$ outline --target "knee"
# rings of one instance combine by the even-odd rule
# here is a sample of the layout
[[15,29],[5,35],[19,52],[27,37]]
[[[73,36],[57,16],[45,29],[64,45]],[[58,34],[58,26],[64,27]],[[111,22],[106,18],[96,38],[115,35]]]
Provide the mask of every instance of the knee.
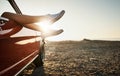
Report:
[[0,16],[4,17],[9,14],[11,13],[9,12],[5,12]]

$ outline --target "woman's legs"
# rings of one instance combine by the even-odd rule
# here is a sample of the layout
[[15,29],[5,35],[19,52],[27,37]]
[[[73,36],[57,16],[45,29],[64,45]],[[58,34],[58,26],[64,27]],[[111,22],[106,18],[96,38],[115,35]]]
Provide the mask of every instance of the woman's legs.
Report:
[[34,16],[22,15],[8,12],[4,12],[2,15],[3,17],[14,20],[15,21],[18,23],[23,24],[28,24],[38,22],[45,18],[44,16]]
[[41,32],[44,32],[44,30],[42,29],[43,28],[36,24],[24,24],[23,26],[30,29]]
[[40,16],[32,16],[24,15],[16,14],[8,12],[3,13],[2,16],[3,17],[16,21],[18,24],[22,25],[27,28],[41,32],[43,32],[44,34],[43,33],[44,37],[47,37],[53,35],[51,36],[57,35],[63,32],[63,30],[62,29],[58,30],[53,30],[49,29],[47,30],[50,32],[44,33],[44,30],[39,26],[33,23],[44,21],[44,20],[47,21],[48,20],[51,24],[58,20],[64,15],[65,11],[64,10],[59,13],[57,14],[51,14]]
[[27,24],[39,22],[46,20],[47,22],[47,20],[51,22],[52,23],[53,23],[58,20],[64,15],[65,11],[63,9],[60,13],[56,14],[51,14],[38,16],[34,16],[24,15],[16,14],[8,12],[5,12],[1,15],[6,18],[11,19],[19,23],[20,24]]
[[25,24],[24,26],[27,28],[41,32],[42,32],[42,33],[41,37],[46,38],[44,37],[54,36],[59,34],[63,32],[63,30],[62,29],[56,30],[54,30],[48,29],[46,33],[42,28],[35,24]]

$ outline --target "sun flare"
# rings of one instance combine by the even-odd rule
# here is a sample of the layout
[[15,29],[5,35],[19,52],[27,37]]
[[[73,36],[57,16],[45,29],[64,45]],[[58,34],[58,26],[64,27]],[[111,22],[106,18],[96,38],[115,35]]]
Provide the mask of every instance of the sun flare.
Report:
[[[55,24],[52,24],[52,25],[48,22],[50,21],[44,21],[36,23],[36,24],[40,26],[40,28],[45,32],[43,33],[47,33],[51,31],[52,30],[57,30],[61,28],[61,27]],[[47,37],[46,40],[54,41],[58,41],[62,39],[63,38],[56,36],[58,37],[51,36],[53,37]]]
[[40,26],[44,32],[48,32],[48,29],[50,29],[50,23],[47,21],[42,21],[44,22],[35,23]]

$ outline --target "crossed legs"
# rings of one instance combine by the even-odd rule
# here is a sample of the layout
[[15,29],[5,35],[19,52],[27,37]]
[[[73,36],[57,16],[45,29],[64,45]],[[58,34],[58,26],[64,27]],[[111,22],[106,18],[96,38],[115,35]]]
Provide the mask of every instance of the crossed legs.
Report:
[[[41,32],[43,32],[42,28],[36,24],[34,23],[45,21],[49,21],[50,25],[51,24],[57,21],[58,20],[64,15],[65,11],[63,9],[60,13],[54,14],[50,14],[46,15],[36,16],[22,15],[8,12],[4,12],[2,15],[2,17],[3,17],[13,20],[19,24],[30,29],[35,30]],[[59,30],[57,31],[56,32],[60,33],[64,31],[63,30]],[[56,31],[53,31],[52,32],[52,33],[55,32]]]

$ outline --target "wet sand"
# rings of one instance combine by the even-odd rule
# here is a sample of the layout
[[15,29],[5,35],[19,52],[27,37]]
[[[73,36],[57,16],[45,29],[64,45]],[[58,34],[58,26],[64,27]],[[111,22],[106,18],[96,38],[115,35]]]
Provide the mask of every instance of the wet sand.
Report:
[[[84,40],[82,41],[71,41],[53,42],[48,42],[45,47],[46,53],[45,55],[44,66],[40,68],[40,67],[35,70],[34,71],[32,76],[42,76],[41,73],[46,76],[119,76],[120,74],[120,41],[106,41],[88,40]],[[27,75],[29,76],[31,74]],[[35,75],[36,74],[38,75]]]

